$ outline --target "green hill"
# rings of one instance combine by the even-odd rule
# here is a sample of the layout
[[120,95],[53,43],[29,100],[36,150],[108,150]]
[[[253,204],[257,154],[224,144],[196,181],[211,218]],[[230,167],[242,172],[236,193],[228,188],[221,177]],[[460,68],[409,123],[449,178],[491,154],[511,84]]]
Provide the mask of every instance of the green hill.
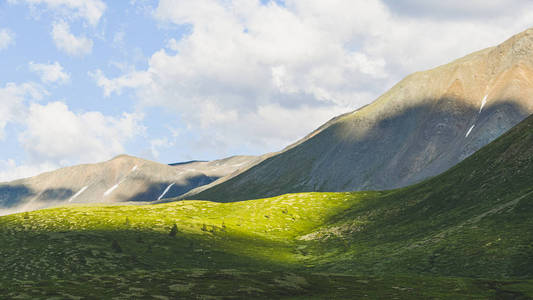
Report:
[[73,206],[0,217],[0,286],[0,293],[4,298],[35,299],[104,299],[116,297],[120,299],[229,298],[296,298],[443,299],[533,299],[533,154],[533,116],[443,174],[408,188],[382,192],[326,193],[289,194],[273,198],[230,203],[187,201],[145,206]]

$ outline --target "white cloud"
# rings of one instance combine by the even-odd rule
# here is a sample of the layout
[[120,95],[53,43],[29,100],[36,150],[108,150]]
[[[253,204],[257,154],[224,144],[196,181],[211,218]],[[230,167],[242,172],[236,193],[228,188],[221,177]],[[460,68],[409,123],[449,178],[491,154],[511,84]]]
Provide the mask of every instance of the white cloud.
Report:
[[[347,112],[370,102],[403,77],[412,72],[430,68],[479,49],[498,44],[513,34],[525,29],[533,18],[533,5],[520,1],[523,10],[504,9],[502,14],[485,18],[421,18],[408,13],[391,10],[392,5],[378,0],[359,1],[345,0],[285,0],[283,5],[244,0],[161,0],[153,15],[158,21],[181,25],[188,24],[192,27],[191,33],[180,39],[170,38],[163,49],[152,54],[147,69],[127,72],[116,78],[108,78],[99,70],[91,73],[106,96],[122,93],[125,88],[135,89],[140,105],[165,107],[175,112],[198,141],[211,145],[215,142],[223,148],[232,147],[238,151],[245,145],[257,152],[278,149],[299,138],[340,112]],[[414,5],[429,5],[417,0],[404,0]],[[476,0],[477,7],[482,7],[481,2]],[[453,11],[454,5],[448,4],[448,8]]]
[[27,4],[34,10],[40,5],[46,6],[46,8],[55,12],[66,18],[84,18],[89,24],[94,26],[98,24],[106,9],[106,6],[104,2],[100,0],[7,0],[11,3],[17,3],[22,2]]
[[82,56],[92,53],[93,41],[89,39],[84,36],[77,37],[70,32],[70,27],[65,21],[60,21],[53,24],[53,28],[51,34],[55,44],[57,48],[72,56]]
[[445,19],[470,19],[475,18],[484,19],[516,14],[525,9],[531,8],[531,1],[527,0],[493,0],[489,1],[479,0],[471,0],[467,1],[459,0],[435,1],[418,0],[383,0],[394,12],[417,17],[423,17]]
[[47,91],[36,85],[31,83],[27,83],[18,85],[13,83],[7,83],[4,88],[0,88],[0,140],[4,138],[4,129],[8,123],[23,123],[27,116],[27,109],[26,102],[29,100],[41,100],[47,93]]
[[115,33],[113,37],[113,46],[117,48],[124,48],[125,43],[124,38],[125,40],[125,31],[121,30]]
[[34,175],[68,165],[101,161],[125,152],[125,144],[132,140],[139,135],[144,135],[145,129],[142,124],[143,115],[138,113],[123,113],[121,117],[106,116],[99,112],[85,112],[77,113],[70,110],[67,105],[61,102],[39,103],[49,93],[39,85],[32,83],[17,84],[7,83],[0,91],[0,140],[4,138],[5,127],[10,123],[17,124],[22,130],[19,134],[19,143],[26,155],[25,159],[21,163],[5,158],[0,159],[0,182]]
[[29,165],[21,164],[17,164],[12,158],[7,160],[0,160],[0,182],[5,182],[17,179],[30,177],[59,168],[59,165],[50,162],[38,163]]
[[113,156],[124,152],[124,144],[136,136],[144,133],[144,128],[141,124],[142,115],[125,113],[119,118],[104,115],[99,112],[91,112],[77,113],[70,111],[66,104],[59,102],[52,102],[45,105],[35,104],[30,105],[25,131],[21,133],[19,140],[29,156],[31,162],[50,162],[61,166],[86,162],[93,162],[108,159]]
[[129,2],[130,6],[133,6],[137,14],[140,14],[149,15],[152,13],[153,9],[153,5],[156,4],[153,0],[130,0]]
[[169,141],[168,138],[160,138],[158,139],[154,139],[150,141],[150,153],[152,158],[154,159],[158,159],[160,154],[160,149],[163,148],[169,148],[175,145],[173,141]]
[[61,65],[57,61],[51,64],[42,64],[31,62],[29,63],[29,67],[30,71],[37,73],[41,77],[41,81],[45,83],[54,83],[56,82],[60,84],[64,84],[70,80],[70,74],[66,73]]
[[[235,154],[235,149],[255,149],[259,144],[263,147],[271,147],[271,150],[280,150],[296,139],[300,138],[309,133],[328,120],[332,117],[346,112],[346,108],[340,107],[323,107],[303,106],[291,108],[283,107],[278,103],[261,105],[255,112],[244,115],[235,122],[221,122],[217,123],[217,129],[213,133],[213,127],[199,131],[201,134],[199,139],[195,143],[191,152],[196,153],[210,153],[205,149],[210,147],[220,151],[224,156]],[[239,145],[234,145],[234,141],[239,141]],[[303,133],[302,126],[307,127]],[[315,122],[316,126],[312,127]]]
[[[144,105],[158,105],[172,108],[185,120],[190,129],[220,142],[225,139],[214,137],[233,136],[233,140],[227,139],[224,144],[248,144],[259,149],[267,146],[269,150],[282,147],[342,111],[352,109],[355,102],[369,99],[353,99],[369,95],[356,90],[373,78],[385,77],[385,60],[357,51],[343,48],[344,36],[334,36],[297,16],[285,8],[274,5],[263,6],[258,3],[243,1],[226,6],[216,1],[160,1],[156,14],[160,20],[176,23],[190,23],[194,25],[193,34],[181,40],[170,39],[167,48],[178,53],[173,54],[161,49],[150,58],[150,67],[145,71],[132,72],[111,80],[98,70],[92,74],[107,97],[115,92],[119,94],[126,88],[136,88]],[[241,120],[254,120],[259,118],[252,127],[264,133],[274,128],[285,129],[274,145],[270,144],[272,134],[251,138],[255,133],[240,134],[250,125]],[[275,106],[282,115],[298,114],[288,119],[271,118],[260,111]],[[316,118],[304,118],[304,112],[312,112]],[[296,126],[292,126],[291,120],[304,121]]]
[[3,50],[7,48],[12,44],[14,43],[14,35],[10,30],[3,28],[5,29],[0,29],[0,50]]
[[178,51],[179,47],[179,43],[176,39],[172,38],[167,42],[167,48],[174,51]]
[[102,71],[99,69],[93,72],[89,72],[89,75],[94,78],[98,86],[104,89],[104,95],[107,97],[114,93],[121,94],[124,88],[134,88],[145,85],[150,83],[151,79],[150,75],[145,72],[132,72],[128,74],[118,78],[114,79],[109,79],[104,75]]

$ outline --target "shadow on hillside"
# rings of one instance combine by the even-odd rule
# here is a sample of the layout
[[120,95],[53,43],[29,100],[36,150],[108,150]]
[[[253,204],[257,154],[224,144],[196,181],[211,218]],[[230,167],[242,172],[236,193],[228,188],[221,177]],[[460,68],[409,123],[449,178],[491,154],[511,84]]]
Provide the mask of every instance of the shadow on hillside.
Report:
[[361,111],[356,112],[351,116],[346,116],[297,146],[267,159],[255,166],[229,180],[197,194],[186,197],[186,199],[198,199],[222,202],[238,201],[276,196],[287,193],[304,192],[333,192],[371,190],[386,190],[405,186],[416,183],[445,171],[495,139],[528,116],[527,110],[510,99],[493,105],[486,105],[481,111],[479,106],[473,107],[455,98],[442,98],[428,101],[429,104],[405,108],[389,116],[381,114],[375,119]]
[[[45,208],[52,206],[68,204],[75,191],[69,188],[62,188],[46,189],[42,191],[34,190],[29,186],[22,184],[12,185],[6,184],[0,186],[0,210],[4,210],[0,214],[5,214]],[[220,177],[212,177],[201,174],[188,178],[184,183],[160,182],[149,184],[143,191],[133,194],[126,194],[118,195],[119,202],[143,202],[168,201],[167,199],[173,199],[195,188],[213,182]],[[98,203],[105,202],[101,199],[90,203]]]
[[212,177],[202,174],[187,178],[184,183],[168,182],[160,182],[151,184],[143,191],[133,195],[128,195],[124,194],[117,197],[124,202],[128,201],[137,202],[145,202],[164,201],[167,199],[175,198],[197,187],[208,184],[218,179],[220,177]]
[[[16,243],[24,247],[24,255],[12,257],[17,261],[11,263],[18,266],[19,270],[14,270],[12,278],[29,278],[40,280],[56,276],[67,278],[85,273],[101,274],[114,273],[139,269],[158,269],[162,270],[174,268],[186,269],[235,269],[254,271],[258,269],[273,270],[289,270],[300,266],[289,263],[266,258],[265,252],[287,248],[287,244],[258,238],[236,237],[232,238],[230,233],[218,232],[200,235],[178,231],[176,236],[148,230],[124,229],[108,230],[61,230],[55,227],[53,230],[19,231],[15,234]],[[18,250],[9,247],[10,242],[0,235],[2,253],[9,255]],[[42,262],[38,264],[32,263],[37,260]],[[5,267],[2,262],[0,266]]]
[[0,185],[0,208],[11,208],[21,203],[17,199],[34,196],[36,193],[24,185]]
[[52,201],[63,200],[67,200],[74,195],[74,191],[72,189],[64,188],[57,188],[55,189],[47,189],[43,191],[40,195],[38,199],[45,202]]
[[0,216],[10,214],[46,208],[61,204],[70,198],[74,193],[71,189],[63,188],[51,189],[47,189],[41,192],[36,191],[25,185],[0,185]]

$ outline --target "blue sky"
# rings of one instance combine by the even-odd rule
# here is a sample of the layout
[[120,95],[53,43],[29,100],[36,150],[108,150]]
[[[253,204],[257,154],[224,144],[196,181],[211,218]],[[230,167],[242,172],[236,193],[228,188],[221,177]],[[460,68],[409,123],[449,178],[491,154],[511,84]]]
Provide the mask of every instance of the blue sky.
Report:
[[2,0],[0,7],[0,181],[35,175],[40,172],[75,164],[103,161],[121,153],[126,153],[166,163],[196,159],[212,159],[241,154],[261,154],[282,149],[338,114],[350,111],[370,102],[407,74],[436,66],[473,51],[500,43],[507,38],[533,25],[533,7],[530,1],[463,1],[434,2],[411,0],[394,1],[294,0],[279,1],[257,0],[133,0],[129,1],[77,0]]

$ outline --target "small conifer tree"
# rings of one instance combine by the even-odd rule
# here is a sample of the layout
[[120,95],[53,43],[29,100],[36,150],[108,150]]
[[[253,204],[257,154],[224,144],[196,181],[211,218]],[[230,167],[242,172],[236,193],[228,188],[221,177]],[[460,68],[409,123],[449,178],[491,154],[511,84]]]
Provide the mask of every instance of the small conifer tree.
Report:
[[174,224],[169,233],[169,236],[174,237],[175,237],[178,231],[177,225],[175,224]]

